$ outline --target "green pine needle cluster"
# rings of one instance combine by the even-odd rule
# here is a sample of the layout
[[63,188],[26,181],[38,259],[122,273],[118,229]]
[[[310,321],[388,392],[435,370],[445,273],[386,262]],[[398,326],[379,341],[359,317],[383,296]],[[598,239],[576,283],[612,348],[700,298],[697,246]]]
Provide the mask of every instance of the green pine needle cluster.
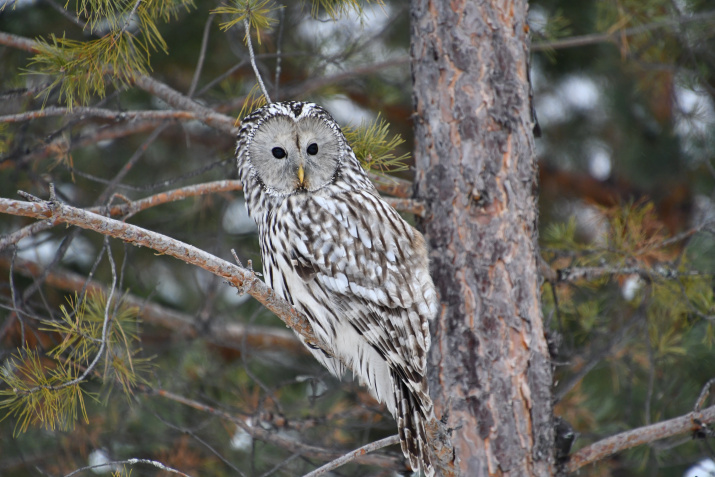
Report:
[[233,0],[232,4],[226,4],[211,11],[211,13],[225,15],[230,18],[226,21],[218,25],[224,32],[238,24],[243,24],[244,20],[248,20],[251,30],[256,32],[258,44],[261,44],[261,30],[267,28],[278,21],[271,16],[271,12],[284,7],[276,5],[273,0]]
[[58,89],[59,100],[71,107],[78,104],[87,105],[93,96],[105,97],[108,81],[116,88],[127,85],[139,75],[147,74],[150,70],[150,57],[153,52],[160,51],[167,52],[167,46],[158,29],[157,20],[168,21],[177,16],[179,11],[188,9],[193,6],[193,0],[166,0],[147,2],[137,1],[91,0],[78,0],[76,6],[77,17],[85,22],[85,27],[90,33],[103,35],[98,38],[82,41],[61,38],[51,35],[49,40],[38,39],[38,52],[31,59],[29,73],[49,77],[48,85],[40,94],[46,102],[51,93]]
[[392,153],[396,148],[405,142],[399,134],[390,137],[390,124],[379,116],[375,121],[362,123],[359,127],[355,128],[348,126],[343,128],[343,132],[357,157],[366,170],[382,174],[404,171],[408,169],[406,162],[410,157],[409,152],[397,157]]
[[[572,35],[573,31],[571,22],[563,13],[562,9],[557,9],[554,13],[549,16],[546,22],[543,25],[535,24],[535,36],[542,41],[548,42],[558,40]],[[555,62],[556,58],[556,51],[551,48],[544,50],[545,55],[551,62]]]
[[47,359],[34,350],[24,348],[12,356],[0,372],[0,379],[10,388],[0,390],[0,396],[8,396],[0,402],[0,408],[8,410],[3,419],[12,416],[16,418],[15,434],[25,432],[30,425],[38,425],[50,430],[57,428],[64,431],[73,429],[78,416],[78,408],[84,420],[88,422],[84,398],[87,393],[78,382],[70,385],[64,385],[80,377],[80,370],[65,363]]
[[[0,403],[0,409],[7,409],[4,417],[13,416],[17,418],[16,432],[25,432],[30,425],[39,425],[49,429],[72,430],[80,412],[86,422],[87,416],[84,399],[85,395],[96,397],[96,393],[90,393],[83,385],[81,377],[100,351],[105,318],[106,298],[102,293],[89,295],[85,300],[68,299],[68,306],[60,306],[61,319],[47,322],[41,330],[59,336],[61,340],[57,346],[46,354],[34,349],[24,348],[18,351],[0,371],[0,379],[6,386],[0,393],[5,398]],[[92,375],[101,375],[104,382],[110,386],[119,384],[126,395],[130,394],[148,368],[148,359],[136,357],[142,349],[139,347],[137,309],[119,305],[114,308],[109,321],[105,351]]]
[[241,119],[248,115],[250,111],[251,112],[267,104],[265,96],[261,93],[260,85],[257,83],[253,85],[253,86],[247,95],[240,112],[238,118]]
[[[311,15],[314,17],[318,17],[322,12],[334,20],[339,18],[352,12],[361,15],[363,11],[362,2],[359,0],[313,0],[311,7]],[[379,0],[376,4],[383,5],[383,1]],[[370,3],[369,0],[364,3]]]
[[[647,302],[645,310],[652,354],[661,359],[674,355],[683,356],[686,351],[681,341],[687,330],[700,323],[705,326],[705,333],[701,336],[703,343],[708,346],[715,344],[712,316],[715,316],[715,293],[712,287],[712,276],[695,272],[688,258],[688,250],[680,251],[673,247],[679,242],[670,243],[668,233],[658,219],[653,203],[641,203],[601,210],[603,235],[594,241],[585,241],[579,238],[575,219],[563,224],[553,224],[543,234],[543,257],[556,268],[605,267],[628,270],[634,267],[646,272],[640,279],[638,291],[629,304],[634,309]],[[590,280],[584,279],[573,285],[576,291],[559,288],[559,309],[565,318],[571,317],[583,333],[588,333],[612,322],[605,311],[611,305],[601,300],[616,281],[621,281],[633,273],[619,275],[606,274]],[[546,291],[543,296],[548,300],[551,293]],[[546,308],[554,307],[554,303],[546,303]],[[618,287],[613,292],[620,294]]]

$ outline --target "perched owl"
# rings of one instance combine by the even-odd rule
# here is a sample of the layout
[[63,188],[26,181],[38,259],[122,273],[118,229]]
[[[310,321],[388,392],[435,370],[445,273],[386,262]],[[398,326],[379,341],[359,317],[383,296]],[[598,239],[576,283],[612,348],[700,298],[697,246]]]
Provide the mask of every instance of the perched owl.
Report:
[[429,274],[427,253],[423,236],[408,224],[380,196],[362,168],[338,125],[326,110],[314,103],[283,102],[270,104],[253,112],[244,119],[238,136],[237,155],[240,178],[243,184],[248,212],[258,226],[265,280],[273,289],[307,317],[316,335],[328,351],[310,349],[314,356],[339,378],[347,365],[380,402],[384,403],[397,421],[402,450],[415,471],[421,467],[427,476],[435,475],[426,440],[425,423],[434,416],[425,375],[430,338],[428,322],[436,313],[438,304],[433,283]]

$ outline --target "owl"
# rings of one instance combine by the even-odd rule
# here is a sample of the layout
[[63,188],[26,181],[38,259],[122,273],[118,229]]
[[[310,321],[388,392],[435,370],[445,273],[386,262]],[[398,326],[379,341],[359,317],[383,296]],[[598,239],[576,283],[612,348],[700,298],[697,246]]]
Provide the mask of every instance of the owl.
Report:
[[384,403],[397,422],[402,451],[415,471],[420,468],[430,477],[434,474],[424,426],[434,415],[425,375],[427,354],[430,344],[429,320],[436,314],[438,302],[430,275],[424,238],[381,198],[357,159],[338,125],[327,111],[316,104],[304,102],[279,102],[260,108],[244,118],[238,135],[237,160],[248,212],[258,226],[264,276],[268,285],[307,317],[317,338],[326,349],[310,349],[315,358],[339,378],[348,367],[378,401]]

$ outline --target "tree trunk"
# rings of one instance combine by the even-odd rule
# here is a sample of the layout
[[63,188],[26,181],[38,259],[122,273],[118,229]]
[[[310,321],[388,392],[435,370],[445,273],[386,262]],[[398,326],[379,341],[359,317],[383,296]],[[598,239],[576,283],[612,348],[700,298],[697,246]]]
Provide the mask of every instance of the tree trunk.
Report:
[[447,415],[462,476],[510,475],[515,476],[548,476],[554,473],[551,391],[552,374],[542,321],[537,263],[537,223],[536,172],[527,69],[528,48],[527,1],[476,2],[472,0],[438,1],[418,0],[412,1],[412,59],[415,109],[416,167],[415,196],[426,203],[427,214],[422,224],[429,247],[433,276],[441,297],[442,309],[433,326],[429,380],[437,417]]

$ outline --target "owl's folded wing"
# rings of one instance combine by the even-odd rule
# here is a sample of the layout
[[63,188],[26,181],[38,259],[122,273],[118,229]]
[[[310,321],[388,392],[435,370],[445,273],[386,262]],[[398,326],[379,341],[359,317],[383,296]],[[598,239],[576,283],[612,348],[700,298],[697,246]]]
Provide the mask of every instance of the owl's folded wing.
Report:
[[429,344],[428,320],[436,313],[436,296],[429,274],[424,238],[400,217],[398,213],[377,196],[368,191],[342,196],[334,196],[329,198],[315,197],[303,204],[299,210],[294,210],[295,225],[288,228],[292,264],[304,281],[316,280],[329,292],[335,305],[367,341],[389,360],[400,364],[411,362],[404,370],[409,374],[415,371],[422,375],[425,367],[425,357]]

